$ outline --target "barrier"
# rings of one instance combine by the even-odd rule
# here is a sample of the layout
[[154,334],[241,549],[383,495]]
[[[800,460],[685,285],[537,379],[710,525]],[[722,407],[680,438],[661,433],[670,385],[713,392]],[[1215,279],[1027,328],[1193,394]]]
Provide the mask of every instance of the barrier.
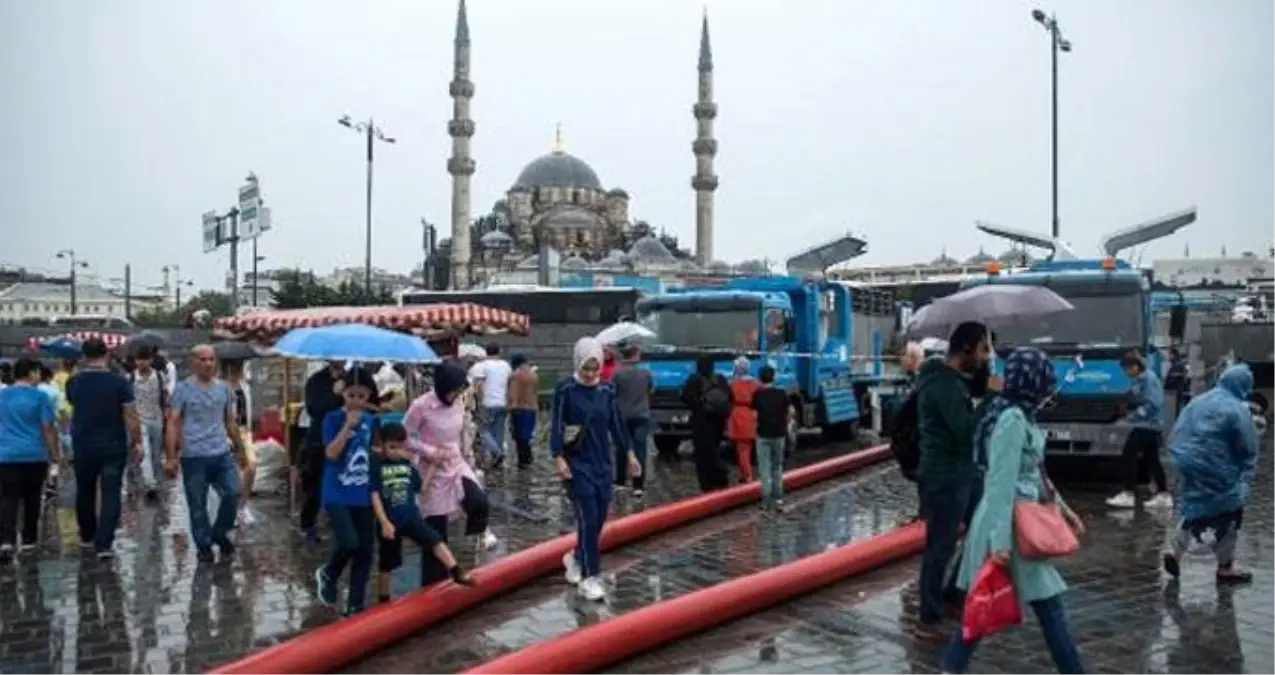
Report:
[[[477,585],[469,589],[448,582],[416,591],[389,603],[381,604],[351,617],[328,624],[210,671],[214,673],[326,673],[365,657],[420,630],[542,576],[561,570],[563,556],[575,547],[575,534],[551,539],[472,570]],[[604,551],[760,500],[760,484],[753,482],[674,502],[609,522],[603,532],[601,545]],[[784,476],[785,487],[791,491],[890,458],[889,446],[882,445],[850,453],[787,472]]]
[[920,552],[924,546],[924,523],[914,523],[868,539],[850,543],[844,546],[635,610],[611,619],[538,643],[475,667],[465,673],[590,673],[675,640],[733,620],[866,571]]

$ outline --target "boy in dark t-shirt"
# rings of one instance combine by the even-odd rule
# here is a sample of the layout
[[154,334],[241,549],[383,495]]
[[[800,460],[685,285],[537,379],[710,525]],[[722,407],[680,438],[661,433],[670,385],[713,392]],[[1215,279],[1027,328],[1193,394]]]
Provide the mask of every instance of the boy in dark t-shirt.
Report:
[[399,423],[387,423],[381,427],[381,447],[376,449],[371,469],[372,505],[380,527],[381,539],[379,554],[377,588],[379,600],[383,602],[390,599],[390,573],[402,564],[402,538],[412,539],[422,548],[422,554],[433,555],[447,570],[452,580],[461,585],[473,585],[472,579],[459,565],[451,550],[438,533],[429,526],[421,515],[417,501],[423,485],[421,474],[411,461],[409,452],[406,447],[407,435],[405,428]]

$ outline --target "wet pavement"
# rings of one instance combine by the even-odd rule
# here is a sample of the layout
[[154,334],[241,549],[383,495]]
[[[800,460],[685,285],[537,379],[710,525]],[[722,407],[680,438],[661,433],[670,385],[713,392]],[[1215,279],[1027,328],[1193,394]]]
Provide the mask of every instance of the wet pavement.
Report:
[[[158,506],[127,497],[114,562],[103,563],[79,552],[70,485],[46,508],[39,552],[23,555],[16,564],[0,568],[0,672],[199,672],[337,619],[335,612],[313,601],[313,571],[326,558],[327,546],[304,546],[288,513],[287,498],[260,484],[252,507],[258,522],[235,533],[239,548],[232,562],[197,566],[181,491],[169,489]],[[492,531],[502,540],[495,550],[479,553],[459,548],[463,563],[481,563],[574,529],[561,487],[544,460],[527,471],[507,468],[491,475]],[[692,463],[686,460],[670,464],[654,461],[644,505],[654,505],[697,494]],[[419,580],[418,552],[407,546],[404,565],[393,577],[396,595],[416,587]],[[803,448],[794,458],[794,467],[851,450],[845,445]],[[621,516],[642,506],[628,497],[617,499],[616,512]],[[490,610],[516,614],[517,604],[489,604]]]
[[769,516],[750,506],[604,554],[603,569],[611,595],[606,604],[586,602],[558,575],[536,581],[494,601],[485,603],[353,666],[347,672],[456,672],[541,641],[639,608],[781,564],[851,541],[890,530],[915,510],[915,490],[890,465],[869,468],[792,493],[783,514]]
[[[1065,595],[1071,627],[1088,672],[1127,673],[1275,673],[1272,597],[1275,593],[1272,474],[1271,447],[1267,443],[1247,509],[1238,552],[1238,563],[1256,573],[1253,585],[1221,589],[1214,583],[1212,558],[1187,556],[1180,582],[1171,582],[1160,570],[1159,558],[1171,520],[1167,514],[1111,512],[1103,505],[1104,494],[1066,492],[1069,501],[1090,527],[1081,552],[1061,564],[1071,590]],[[829,673],[936,672],[943,646],[920,642],[909,633],[916,610],[916,558],[851,580],[606,669],[612,673]],[[1029,612],[1024,625],[983,642],[969,672],[1000,673],[1056,672],[1042,641],[1038,625]]]

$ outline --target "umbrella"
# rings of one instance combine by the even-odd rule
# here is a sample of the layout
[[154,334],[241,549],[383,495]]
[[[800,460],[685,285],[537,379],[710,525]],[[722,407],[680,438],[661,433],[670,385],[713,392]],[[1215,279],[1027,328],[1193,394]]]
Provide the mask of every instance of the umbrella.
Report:
[[249,343],[232,341],[226,341],[224,342],[217,342],[212,345],[216,358],[220,360],[242,360],[255,359],[266,354]]
[[994,331],[1006,327],[1024,319],[1034,319],[1074,309],[1072,304],[1050,289],[1040,286],[1009,284],[987,284],[973,287],[937,300],[918,311],[907,325],[907,334],[911,337],[936,337],[946,339],[959,323],[966,321],[978,321]]
[[421,338],[362,324],[341,324],[323,327],[294,329],[285,334],[274,346],[274,352],[279,355],[296,358],[318,360],[387,361],[399,363],[431,363],[439,361],[438,356]]
[[134,336],[130,337],[124,345],[127,356],[135,356],[142,348],[148,348],[153,352],[163,347],[166,342],[166,338],[162,335],[153,331],[144,331]]
[[649,339],[655,337],[655,333],[649,329],[634,322],[622,321],[608,327],[599,332],[595,337],[599,342],[605,345],[614,345],[640,339]]
[[457,356],[461,359],[472,359],[481,360],[487,358],[487,352],[483,347],[474,343],[463,343],[458,346]]
[[52,357],[60,359],[78,359],[83,356],[82,347],[82,342],[69,336],[61,336],[46,340],[39,343],[39,350]]

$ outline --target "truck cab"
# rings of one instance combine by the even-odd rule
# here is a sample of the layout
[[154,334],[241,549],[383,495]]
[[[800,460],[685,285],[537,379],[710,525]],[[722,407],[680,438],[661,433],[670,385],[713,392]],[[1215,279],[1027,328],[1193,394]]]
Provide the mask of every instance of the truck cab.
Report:
[[643,353],[643,364],[653,375],[652,430],[657,448],[668,453],[690,435],[690,412],[680,393],[701,360],[711,360],[714,372],[730,378],[736,357],[748,357],[754,378],[765,364],[776,370],[775,385],[789,392],[795,425],[820,428],[834,436],[848,436],[863,414],[859,392],[881,376],[880,355],[887,338],[878,334],[865,349],[873,349],[874,357],[855,359],[853,287],[836,282],[809,281],[794,277],[754,277],[731,279],[714,288],[681,288],[640,300],[636,307],[638,322],[656,334]]

